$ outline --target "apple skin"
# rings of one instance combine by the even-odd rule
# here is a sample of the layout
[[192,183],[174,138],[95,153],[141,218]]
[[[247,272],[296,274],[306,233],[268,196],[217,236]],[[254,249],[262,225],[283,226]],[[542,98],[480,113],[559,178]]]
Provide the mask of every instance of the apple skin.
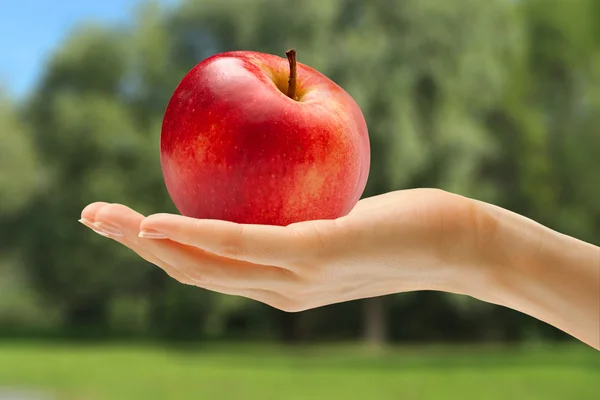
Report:
[[247,224],[284,225],[309,220],[334,219],[348,214],[361,197],[366,185],[370,164],[370,146],[366,122],[359,107],[350,95],[328,78],[311,67],[297,63],[297,101],[286,95],[290,67],[287,59],[269,54],[246,51],[235,51],[217,54],[199,63],[182,80],[174,92],[165,112],[161,135],[161,164],[166,187],[173,202],[182,215],[202,219],[218,219]]

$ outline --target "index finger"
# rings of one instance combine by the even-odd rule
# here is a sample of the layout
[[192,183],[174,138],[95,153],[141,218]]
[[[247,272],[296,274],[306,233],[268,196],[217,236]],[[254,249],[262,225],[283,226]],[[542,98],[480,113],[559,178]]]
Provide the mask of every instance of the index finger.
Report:
[[169,239],[183,244],[200,248],[212,253],[225,257],[259,264],[272,265],[287,261],[295,261],[303,252],[306,248],[306,239],[297,234],[296,230],[290,227],[265,225],[241,224],[220,220],[197,219],[171,214],[156,214],[145,218],[141,225],[140,237],[157,238],[162,234]]

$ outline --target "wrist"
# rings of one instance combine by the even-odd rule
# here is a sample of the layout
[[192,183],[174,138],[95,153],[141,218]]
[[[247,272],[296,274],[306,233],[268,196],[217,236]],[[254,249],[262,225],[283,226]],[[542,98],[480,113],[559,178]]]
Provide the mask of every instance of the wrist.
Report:
[[461,289],[467,294],[482,300],[497,303],[503,303],[500,299],[513,287],[515,282],[529,279],[536,275],[535,270],[540,266],[539,253],[548,247],[548,242],[554,232],[527,218],[502,208],[480,201],[470,199],[470,218],[465,219],[465,232],[464,239],[471,250],[469,254],[469,260],[461,271],[463,276]]
[[454,195],[453,205],[448,211],[451,229],[447,225],[442,233],[446,238],[441,259],[451,266],[451,272],[443,290],[459,294],[463,294],[488,301],[511,279],[526,272],[522,265],[528,260],[534,259],[541,246],[540,241],[547,240],[548,229],[520,215],[490,204],[461,196]]
[[452,293],[467,295],[478,298],[493,285],[492,281],[496,279],[495,274],[497,270],[494,266],[503,262],[499,260],[506,252],[498,247],[502,237],[501,230],[502,221],[496,213],[490,211],[485,203],[451,193],[446,193],[443,221],[441,230],[431,235],[441,237],[435,250],[440,268],[437,272],[441,277],[439,290]]
[[475,201],[474,206],[481,222],[479,231],[474,229],[475,250],[471,270],[475,279],[465,278],[465,282],[461,287],[464,293],[484,301],[504,306],[527,314],[556,327],[598,348],[600,343],[600,248],[554,231],[528,218],[492,205]]

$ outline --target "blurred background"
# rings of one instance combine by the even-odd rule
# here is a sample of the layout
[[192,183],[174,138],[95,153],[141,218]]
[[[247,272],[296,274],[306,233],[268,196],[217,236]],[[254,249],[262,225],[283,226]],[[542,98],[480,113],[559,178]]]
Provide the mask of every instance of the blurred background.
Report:
[[599,395],[599,353],[544,323],[514,311],[460,296],[431,292],[417,292],[334,305],[291,315],[252,301],[182,285],[120,246],[93,233],[77,222],[83,206],[97,200],[124,203],[144,213],[176,212],[164,187],[159,162],[159,140],[163,111],[178,82],[196,63],[220,51],[244,49],[282,55],[289,47],[297,48],[299,61],[320,70],[346,89],[360,105],[368,122],[372,147],[371,173],[365,196],[414,187],[438,187],[505,207],[579,239],[600,245],[600,0],[193,0],[167,1],[105,0],[98,2],[27,0],[0,0],[0,398],[63,399],[418,399],[592,399]]

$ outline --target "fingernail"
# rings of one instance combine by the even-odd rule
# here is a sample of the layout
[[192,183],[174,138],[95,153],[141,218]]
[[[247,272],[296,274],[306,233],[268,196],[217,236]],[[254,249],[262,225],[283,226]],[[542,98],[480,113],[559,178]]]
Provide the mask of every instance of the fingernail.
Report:
[[81,223],[91,229],[96,233],[100,235],[105,237],[109,237],[110,236],[106,233],[97,229],[94,225],[92,221],[88,219],[84,218],[77,220]]
[[93,229],[93,222],[90,220],[86,218],[82,218],[77,221],[88,227]]
[[124,236],[120,228],[115,225],[109,223],[103,222],[94,222],[93,225],[94,229],[105,234],[105,235],[118,236],[116,237]]
[[167,236],[155,230],[151,229],[142,229],[144,230],[140,231],[138,236],[142,238],[151,239],[167,239]]

